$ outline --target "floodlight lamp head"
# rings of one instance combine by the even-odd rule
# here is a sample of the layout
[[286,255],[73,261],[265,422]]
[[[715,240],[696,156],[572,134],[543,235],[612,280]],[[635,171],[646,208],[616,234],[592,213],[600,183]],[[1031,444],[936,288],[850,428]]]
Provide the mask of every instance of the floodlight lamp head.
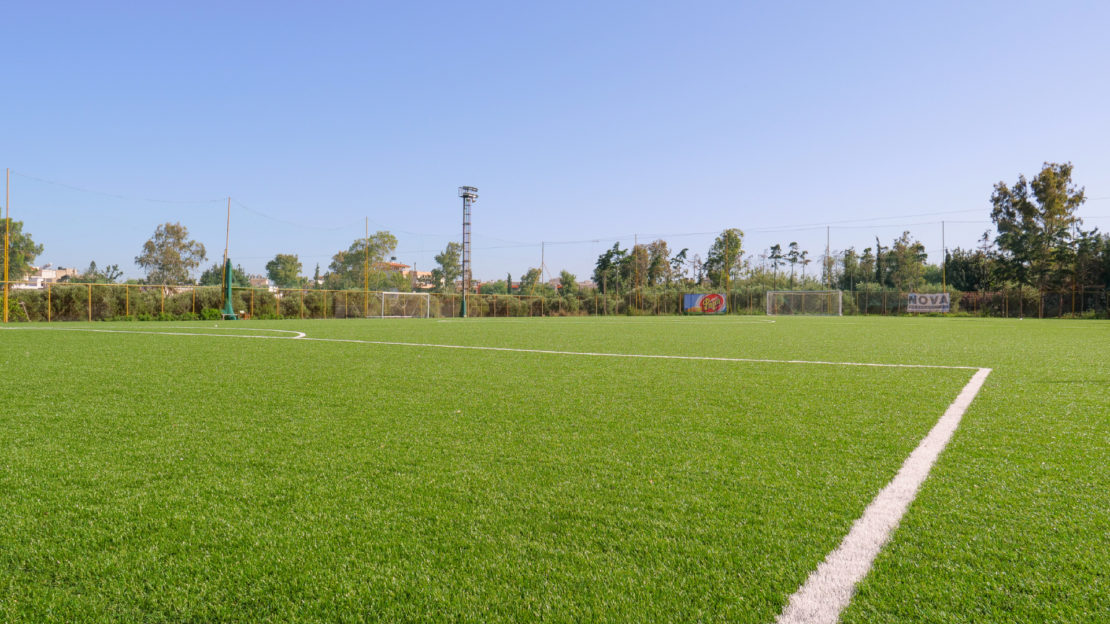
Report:
[[476,187],[468,186],[462,186],[458,188],[458,196],[464,198],[474,200],[478,198],[478,190]]

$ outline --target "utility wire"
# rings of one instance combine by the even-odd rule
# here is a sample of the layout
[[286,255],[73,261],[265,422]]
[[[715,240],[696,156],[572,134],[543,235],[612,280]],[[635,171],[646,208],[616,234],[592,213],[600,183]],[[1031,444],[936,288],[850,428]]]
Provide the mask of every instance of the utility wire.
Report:
[[12,173],[22,178],[86,193],[131,201],[144,201],[153,203],[174,204],[191,204],[214,203],[222,203],[227,198],[189,200],[169,199],[151,198],[125,195],[89,189],[65,183],[47,179],[12,170]]

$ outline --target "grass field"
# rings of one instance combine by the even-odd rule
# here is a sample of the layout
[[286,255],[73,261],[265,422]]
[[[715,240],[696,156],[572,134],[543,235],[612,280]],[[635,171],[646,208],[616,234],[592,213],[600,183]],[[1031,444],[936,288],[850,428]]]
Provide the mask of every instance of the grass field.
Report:
[[[13,622],[712,621],[773,622],[791,596],[840,541],[980,367],[994,370],[842,618],[846,622],[1099,622],[1110,611],[1110,325],[1102,322],[917,318],[650,318],[312,321],[23,325],[0,334],[0,620]],[[970,368],[876,367],[842,363],[903,364]],[[695,359],[612,357],[602,354],[687,356]]]

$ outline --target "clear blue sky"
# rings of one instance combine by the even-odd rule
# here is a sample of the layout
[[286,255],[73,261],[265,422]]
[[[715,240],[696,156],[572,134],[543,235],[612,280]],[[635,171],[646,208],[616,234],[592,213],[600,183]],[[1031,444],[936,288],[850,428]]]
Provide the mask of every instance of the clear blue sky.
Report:
[[223,251],[225,196],[233,197],[231,256],[252,273],[276,253],[298,253],[308,274],[364,233],[364,221],[398,235],[398,260],[427,271],[436,252],[461,235],[460,184],[480,187],[474,218],[474,277],[493,280],[540,264],[540,241],[586,241],[547,246],[546,269],[588,277],[598,254],[618,239],[624,247],[660,236],[703,257],[713,237],[705,233],[740,227],[748,254],[795,239],[815,257],[824,251],[828,223],[834,250],[885,244],[908,228],[939,262],[943,219],[949,246],[969,247],[988,226],[992,183],[1034,175],[1044,161],[1071,161],[1091,200],[1080,210],[1088,225],[1110,230],[1110,4],[1102,2],[803,3],[801,2],[372,3],[360,2],[19,3],[5,8],[2,29],[4,69],[0,74],[0,166],[13,169],[12,214],[46,248],[38,263],[72,266],[118,263],[128,276],[140,276],[132,260],[160,222],[180,220],[217,260]]

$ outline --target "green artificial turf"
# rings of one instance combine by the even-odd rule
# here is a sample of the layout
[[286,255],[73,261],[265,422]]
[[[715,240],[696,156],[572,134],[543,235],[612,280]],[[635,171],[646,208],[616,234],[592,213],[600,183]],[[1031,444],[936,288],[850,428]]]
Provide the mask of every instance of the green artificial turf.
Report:
[[[971,377],[972,371],[606,357],[297,340],[48,331],[0,331],[0,619],[8,621],[772,621],[790,595],[833,547]],[[849,621],[949,621],[1083,619],[1107,608],[1107,365],[1089,357],[1110,335],[1098,322],[851,318],[813,319],[730,317],[323,321],[56,324],[53,328],[281,335],[256,329],[297,330],[315,338],[614,353],[979,366],[996,369],[846,616]]]

